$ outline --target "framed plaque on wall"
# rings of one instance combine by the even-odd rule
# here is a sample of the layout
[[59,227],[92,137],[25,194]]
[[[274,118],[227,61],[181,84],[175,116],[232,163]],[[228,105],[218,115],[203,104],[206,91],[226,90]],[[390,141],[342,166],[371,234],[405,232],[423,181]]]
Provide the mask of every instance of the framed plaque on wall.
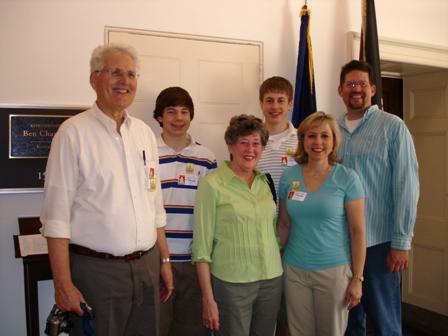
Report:
[[45,167],[53,137],[62,122],[74,115],[87,109],[87,107],[39,107],[17,106],[0,106],[0,193],[16,193],[23,192],[42,191],[45,179]]

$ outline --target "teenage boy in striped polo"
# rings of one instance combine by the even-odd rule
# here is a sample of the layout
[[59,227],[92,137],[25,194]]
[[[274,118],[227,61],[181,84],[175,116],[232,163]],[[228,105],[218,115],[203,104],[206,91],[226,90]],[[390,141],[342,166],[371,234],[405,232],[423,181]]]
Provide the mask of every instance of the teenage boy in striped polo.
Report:
[[165,262],[172,262],[175,290],[173,296],[161,308],[161,324],[160,336],[177,335],[207,335],[207,330],[203,327],[201,315],[202,313],[201,294],[195,268],[191,263],[191,251],[193,228],[193,209],[199,179],[208,174],[217,167],[215,156],[210,150],[195,141],[187,132],[194,115],[194,107],[192,99],[187,91],[179,87],[170,87],[161,91],[157,98],[153,116],[159,123],[163,130],[161,135],[158,139],[160,174],[164,204],[167,216],[166,234],[171,258]]
[[[278,189],[280,178],[284,170],[289,166],[295,165],[296,163],[293,157],[297,147],[298,141],[297,132],[293,125],[288,118],[288,114],[292,106],[293,88],[290,82],[285,78],[278,76],[274,76],[265,80],[260,87],[259,92],[260,107],[264,116],[265,121],[265,125],[269,133],[269,138],[257,167],[261,171],[271,175],[276,191],[278,205]],[[285,302],[283,297],[278,317],[277,328],[277,334],[284,335],[288,334],[287,329],[287,322]]]
[[259,92],[260,107],[264,116],[265,121],[265,125],[269,133],[269,139],[257,167],[261,172],[270,173],[277,191],[281,175],[286,167],[297,164],[293,158],[298,143],[296,130],[292,124],[288,119],[288,114],[292,106],[293,88],[291,84],[286,78],[275,76],[265,80],[260,87]]

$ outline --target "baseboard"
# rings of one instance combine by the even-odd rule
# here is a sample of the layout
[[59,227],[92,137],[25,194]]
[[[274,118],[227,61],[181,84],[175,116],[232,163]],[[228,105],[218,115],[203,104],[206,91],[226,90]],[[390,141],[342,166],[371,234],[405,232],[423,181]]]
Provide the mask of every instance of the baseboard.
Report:
[[402,303],[402,322],[403,326],[416,332],[420,335],[426,335],[437,336],[448,335],[448,317],[425,309],[412,305],[406,303]]

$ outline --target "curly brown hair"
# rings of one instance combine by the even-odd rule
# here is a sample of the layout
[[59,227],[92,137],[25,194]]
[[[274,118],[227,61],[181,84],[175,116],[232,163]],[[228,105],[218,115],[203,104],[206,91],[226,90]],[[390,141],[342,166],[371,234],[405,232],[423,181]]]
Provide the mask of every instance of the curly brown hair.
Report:
[[269,136],[269,134],[263,123],[261,119],[252,115],[242,114],[231,118],[229,125],[226,130],[224,138],[227,145],[231,145],[235,144],[239,137],[249,135],[257,131],[260,135],[262,146],[266,146]]

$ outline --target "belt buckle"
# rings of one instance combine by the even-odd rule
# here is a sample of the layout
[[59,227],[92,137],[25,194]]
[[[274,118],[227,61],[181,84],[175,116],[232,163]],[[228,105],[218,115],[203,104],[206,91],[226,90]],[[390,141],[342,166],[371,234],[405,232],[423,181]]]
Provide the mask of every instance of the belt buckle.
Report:
[[143,253],[142,251],[136,251],[136,252],[129,254],[124,258],[126,262],[127,261],[131,261],[132,260],[142,258],[140,257],[144,254]]

